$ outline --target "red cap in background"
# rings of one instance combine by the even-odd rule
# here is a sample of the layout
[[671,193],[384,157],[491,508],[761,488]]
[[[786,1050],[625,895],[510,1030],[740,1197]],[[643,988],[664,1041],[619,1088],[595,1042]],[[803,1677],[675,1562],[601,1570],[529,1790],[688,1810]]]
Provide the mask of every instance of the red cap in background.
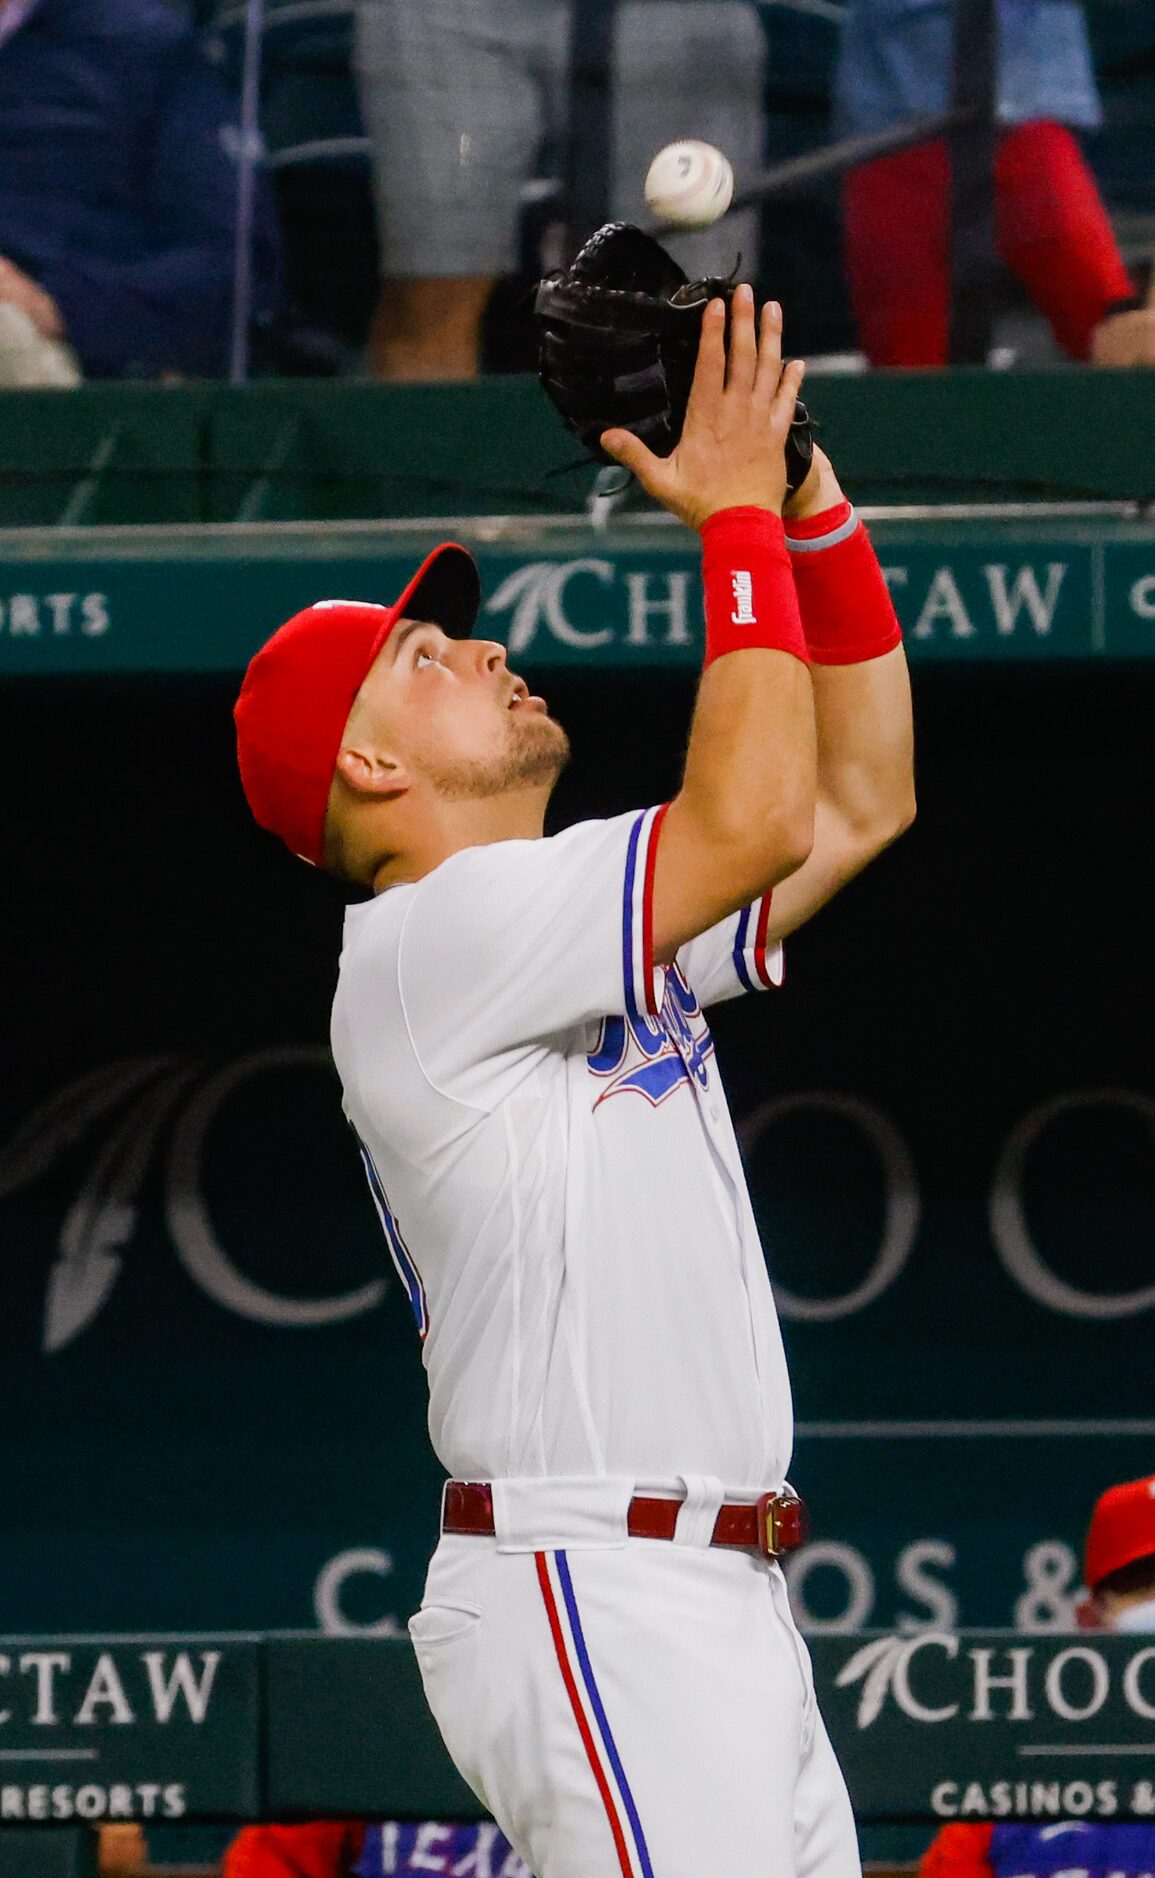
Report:
[[431,622],[455,639],[471,635],[480,603],[480,579],[473,557],[459,544],[444,543],[428,556],[392,607],[356,601],[326,600],[314,604],[284,623],[251,660],[234,711],[239,766],[245,795],[257,823],[280,837],[294,854],[314,864],[322,863],[325,813],[341,740],[356,694],[394,626],[403,616]]
[[1086,1585],[1093,1591],[1107,1576],[1140,1559],[1155,1555],[1155,1475],[1112,1487],[1096,1503],[1086,1541],[1084,1571]]

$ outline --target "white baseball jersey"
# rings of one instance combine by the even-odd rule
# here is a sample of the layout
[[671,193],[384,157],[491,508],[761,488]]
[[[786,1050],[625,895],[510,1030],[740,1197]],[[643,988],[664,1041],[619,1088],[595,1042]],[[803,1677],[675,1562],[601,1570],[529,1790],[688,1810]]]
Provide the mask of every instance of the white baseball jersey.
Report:
[[731,1494],[753,1495],[784,1482],[792,1441],[790,1393],[776,1312],[703,1006],[781,981],[781,953],[766,953],[767,901],[736,915],[683,948],[673,968],[653,966],[650,916],[657,809],[577,825],[550,839],[499,842],[458,852],[427,876],[348,910],[332,1024],[333,1052],[387,1242],[417,1318],[428,1376],[432,1444],[449,1474],[468,1479],[617,1476],[654,1488],[693,1474],[717,1478]]
[[[653,967],[650,904],[658,809],[579,825],[552,839],[498,843],[457,853],[425,878],[349,910],[332,1026],[334,1053],[386,1237],[424,1337],[434,1447],[450,1474],[493,1482],[494,1536],[442,1535],[410,1630],[427,1698],[453,1760],[537,1878],[701,1878],[702,1873],[775,1873],[780,1878],[861,1878],[850,1803],[817,1709],[806,1649],[793,1624],[778,1563],[709,1544],[722,1494],[751,1495],[783,1483],[791,1442],[790,1394],[770,1288],[702,1006],[780,979],[781,959],[766,952],[767,903],[748,909],[683,948],[673,969]],[[672,1542],[629,1538],[626,1509],[635,1488],[675,1491],[681,1503]]]

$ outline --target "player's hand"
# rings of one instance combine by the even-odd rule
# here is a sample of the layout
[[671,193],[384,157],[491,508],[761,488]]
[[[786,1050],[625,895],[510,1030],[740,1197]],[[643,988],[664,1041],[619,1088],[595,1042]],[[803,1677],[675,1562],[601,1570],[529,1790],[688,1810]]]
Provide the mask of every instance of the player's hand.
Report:
[[732,297],[729,348],[725,340],[725,306],[721,299],[712,300],[704,312],[694,378],[681,439],[670,457],[658,457],[628,430],[611,429],[600,438],[606,452],[636,475],[646,491],[691,527],[700,528],[713,514],[738,506],[756,506],[781,514],[786,492],[785,444],[804,372],[802,361],[792,361],[783,369],[781,352],[782,312],[776,301],[765,304],[757,332],[752,288],[741,284]]

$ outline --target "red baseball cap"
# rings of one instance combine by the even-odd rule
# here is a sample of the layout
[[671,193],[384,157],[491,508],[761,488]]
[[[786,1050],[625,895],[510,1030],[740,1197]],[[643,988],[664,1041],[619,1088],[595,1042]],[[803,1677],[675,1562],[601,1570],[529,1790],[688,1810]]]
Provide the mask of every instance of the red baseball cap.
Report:
[[1107,1577],[1126,1566],[1149,1556],[1155,1556],[1155,1475],[1112,1487],[1101,1496],[1095,1506],[1086,1540],[1084,1570],[1085,1582],[1092,1591]]
[[471,635],[480,605],[480,577],[471,553],[456,543],[443,543],[426,558],[393,606],[338,600],[319,601],[285,622],[250,661],[234,711],[239,767],[245,795],[257,823],[280,837],[293,853],[315,865],[322,863],[325,814],[341,739],[358,690],[394,626],[404,617],[430,621],[454,639]]

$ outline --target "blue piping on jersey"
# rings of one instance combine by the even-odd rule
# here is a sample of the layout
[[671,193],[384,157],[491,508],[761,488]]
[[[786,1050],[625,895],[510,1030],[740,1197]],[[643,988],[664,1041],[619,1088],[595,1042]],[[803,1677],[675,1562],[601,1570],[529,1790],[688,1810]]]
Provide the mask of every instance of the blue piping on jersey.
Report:
[[391,1258],[406,1291],[422,1341],[427,1336],[429,1322],[427,1302],[422,1281],[391,1210],[378,1173],[367,1148],[357,1137],[362,1160]]
[[752,979],[748,969],[745,954],[749,925],[755,909],[748,905],[740,914],[732,956],[735,970],[744,988],[752,992],[759,988]]
[[626,1011],[635,1023],[642,1022],[636,1004],[635,985],[633,925],[634,895],[639,840],[646,812],[642,812],[636,819],[630,833],[627,851],[623,900],[623,958]]

